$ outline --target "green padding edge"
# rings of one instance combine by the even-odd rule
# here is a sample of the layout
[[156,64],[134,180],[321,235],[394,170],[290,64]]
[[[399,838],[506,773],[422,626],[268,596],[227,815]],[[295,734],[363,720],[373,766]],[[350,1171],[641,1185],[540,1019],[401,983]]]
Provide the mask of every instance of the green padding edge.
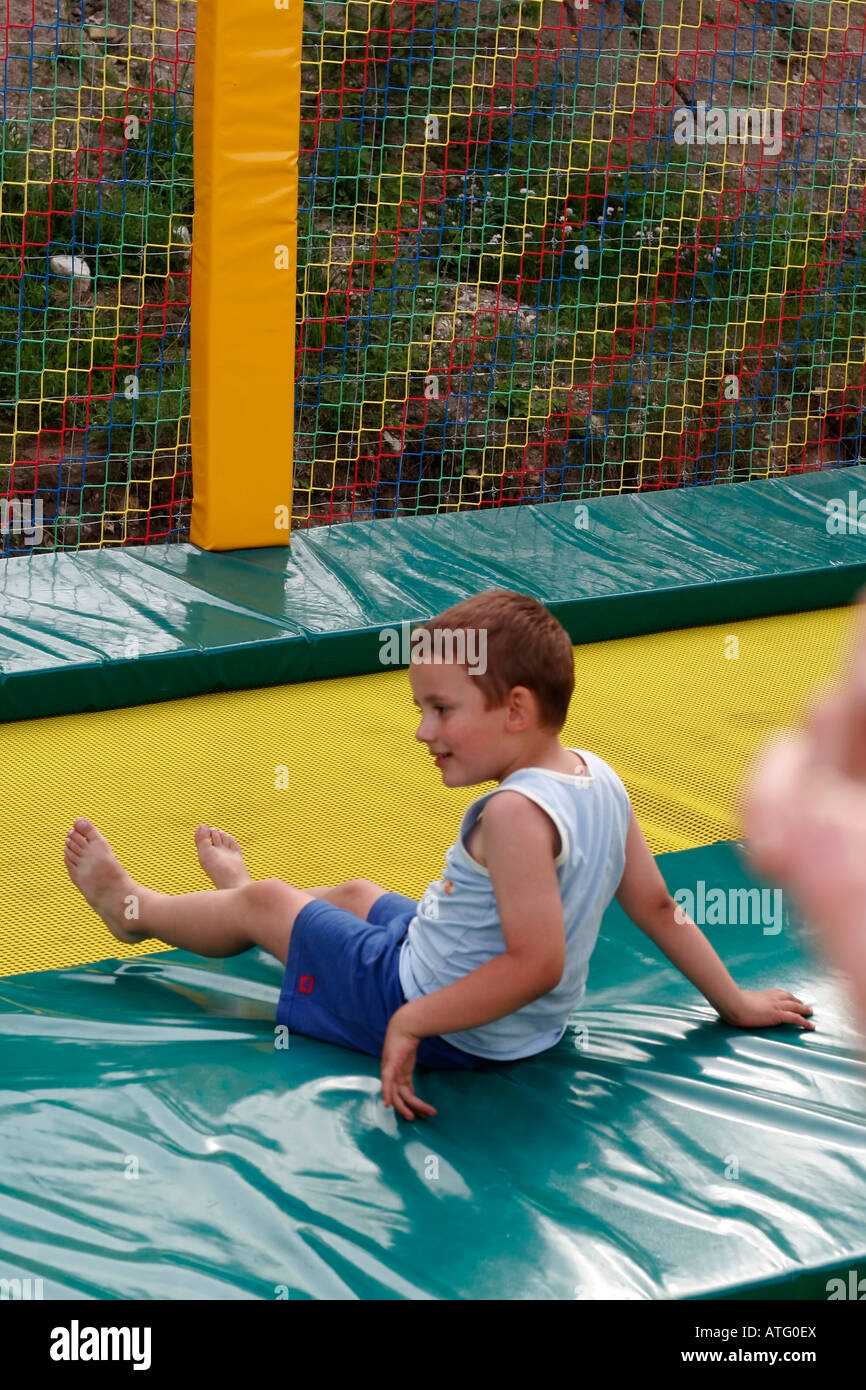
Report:
[[[131,547],[17,558],[0,562],[0,721],[118,707],[206,693],[354,674],[379,670],[382,628],[426,619],[467,595],[498,586],[532,594],[552,609],[576,643],[846,604],[866,581],[866,537],[857,530],[857,506],[866,499],[866,465],[790,478],[611,497],[593,501],[343,524],[296,533],[290,549],[207,553],[189,545]],[[842,535],[828,533],[829,501],[844,503],[855,519]]]
[[[275,1046],[274,1015],[284,969],[264,950],[213,960],[175,951],[6,978],[0,992],[0,1047],[5,1062],[0,1108],[0,1257],[5,1279],[43,1277],[45,1299],[274,1299],[279,1285],[296,1299],[627,1300],[723,1298],[827,1300],[835,1277],[848,1289],[866,1273],[863,1203],[866,1163],[862,1046],[839,980],[772,898],[736,898],[752,882],[734,844],[720,844],[657,857],[670,891],[720,890],[727,908],[702,929],[743,988],[787,988],[814,1005],[816,1030],[731,1028],[612,901],[592,957],[586,996],[559,1045],[536,1057],[475,1074],[416,1070],[416,1091],[439,1112],[428,1121],[402,1122],[381,1101],[380,1059],[292,1034],[286,1047]],[[138,1156],[137,1181],[129,1181],[129,1154]]]

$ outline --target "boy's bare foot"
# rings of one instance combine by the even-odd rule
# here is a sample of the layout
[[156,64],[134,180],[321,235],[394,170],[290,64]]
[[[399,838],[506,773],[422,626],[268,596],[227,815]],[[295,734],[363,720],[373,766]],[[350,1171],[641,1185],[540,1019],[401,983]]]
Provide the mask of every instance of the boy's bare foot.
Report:
[[71,879],[90,905],[117,939],[127,944],[136,944],[149,938],[147,933],[134,930],[125,914],[128,909],[137,903],[137,885],[116,858],[106,839],[90,821],[84,818],[77,818],[65,841],[64,859]]
[[214,827],[201,825],[196,828],[195,836],[198,858],[205,872],[218,889],[234,888],[252,881],[243,859],[241,848],[236,839],[229,834]]

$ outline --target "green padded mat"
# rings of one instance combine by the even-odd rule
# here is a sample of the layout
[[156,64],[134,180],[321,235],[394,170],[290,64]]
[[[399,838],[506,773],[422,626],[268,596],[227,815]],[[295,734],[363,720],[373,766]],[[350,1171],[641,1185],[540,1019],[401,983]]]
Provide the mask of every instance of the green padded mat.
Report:
[[[857,507],[866,497],[866,465],[746,483],[607,497],[581,504],[559,503],[336,525],[293,534],[291,551],[269,549],[210,555],[186,544],[50,554],[0,562],[0,721],[104,709],[205,693],[380,670],[381,627],[426,619],[469,594],[500,586],[530,593],[551,608],[576,643],[847,604],[866,581],[866,537],[857,530]],[[826,503],[853,495],[854,527],[829,535]]]
[[[864,1062],[841,985],[798,928],[775,915],[703,928],[740,984],[754,988],[785,986],[814,1005],[817,1030],[807,1035],[794,1027],[749,1031],[729,1027],[612,903],[592,960],[587,997],[562,1042],[546,1054],[481,1075],[417,1071],[416,1090],[440,1111],[434,1120],[405,1122],[382,1105],[378,1060],[293,1035],[287,1051],[275,1051],[273,1020],[282,967],[258,949],[228,960],[208,960],[177,951],[5,979],[0,986],[0,1029],[5,1060],[0,1135],[0,1265],[6,1278],[43,1278],[45,1298],[200,1299],[617,1299],[787,1297],[825,1299],[830,1275],[866,1274]],[[658,858],[670,889],[731,888],[749,883],[737,848],[721,843]]]

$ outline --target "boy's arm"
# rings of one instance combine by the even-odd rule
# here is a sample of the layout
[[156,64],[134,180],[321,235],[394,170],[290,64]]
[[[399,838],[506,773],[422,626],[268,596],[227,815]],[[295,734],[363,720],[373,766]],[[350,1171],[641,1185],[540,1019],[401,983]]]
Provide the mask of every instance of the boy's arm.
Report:
[[484,1025],[517,1010],[554,988],[562,977],[565,961],[565,932],[560,889],[553,859],[559,836],[547,813],[518,792],[504,791],[490,798],[484,808],[483,845],[505,943],[505,951],[454,983],[403,1005],[393,1017],[409,1032],[419,1037],[457,1032]]
[[[803,1019],[794,1009],[795,997],[780,991],[768,991],[759,996],[738,986],[704,935],[672,897],[632,810],[627,836],[625,869],[615,896],[619,904],[631,919],[710,1002],[726,1023],[744,1026],[773,1022],[795,1021],[803,1025]],[[767,1001],[764,994],[783,997]]]

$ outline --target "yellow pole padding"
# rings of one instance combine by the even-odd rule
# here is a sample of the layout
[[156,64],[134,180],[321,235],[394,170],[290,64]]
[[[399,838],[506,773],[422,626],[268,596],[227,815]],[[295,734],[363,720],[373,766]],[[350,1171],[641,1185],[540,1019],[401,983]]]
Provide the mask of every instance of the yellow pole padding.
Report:
[[194,130],[195,217],[191,274],[191,422],[193,493],[191,540],[206,551],[288,545],[292,486],[300,77],[303,2],[292,0],[199,0],[196,44]]

